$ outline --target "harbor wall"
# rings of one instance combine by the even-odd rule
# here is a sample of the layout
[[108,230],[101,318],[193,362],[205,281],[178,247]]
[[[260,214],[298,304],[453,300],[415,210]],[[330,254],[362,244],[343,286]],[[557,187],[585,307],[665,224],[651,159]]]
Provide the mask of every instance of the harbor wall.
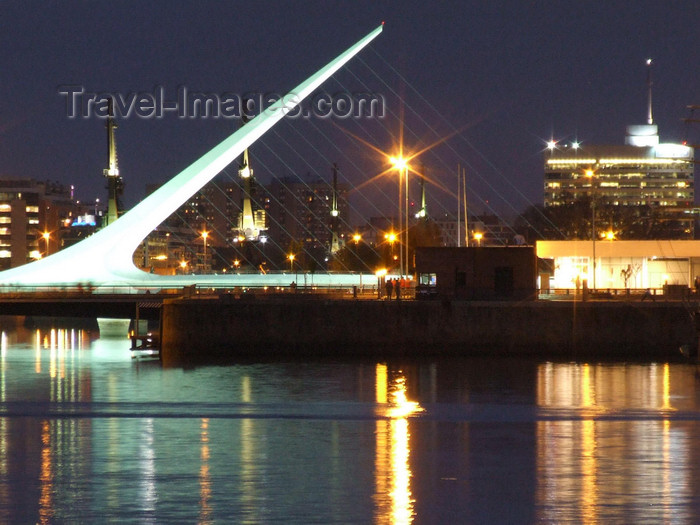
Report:
[[404,301],[334,300],[294,296],[282,299],[224,298],[217,300],[180,299],[166,300],[163,306],[161,325],[161,355],[164,363],[208,361],[242,358],[262,359],[313,356],[334,357],[373,356],[472,355],[546,355],[555,358],[666,358],[679,356],[681,344],[695,348],[697,337],[693,312],[688,305],[680,302],[637,303],[528,301],[524,302]]

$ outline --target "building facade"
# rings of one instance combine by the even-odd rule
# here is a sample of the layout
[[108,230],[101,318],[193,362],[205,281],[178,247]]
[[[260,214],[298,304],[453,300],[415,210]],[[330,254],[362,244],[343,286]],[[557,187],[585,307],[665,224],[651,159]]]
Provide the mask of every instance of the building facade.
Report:
[[267,188],[267,208],[269,242],[284,251],[295,245],[317,261],[324,258],[324,253],[330,253],[333,238],[332,223],[336,222],[338,226],[337,236],[343,240],[351,233],[348,218],[347,186],[340,184],[337,189],[337,222],[331,214],[334,189],[327,181],[319,180],[305,182],[295,177],[274,178]]
[[0,178],[0,270],[17,267],[55,252],[61,245],[61,239],[79,213],[77,203],[73,200],[71,188],[56,182],[35,180],[30,178]]
[[695,279],[700,277],[700,241],[692,240],[657,240],[625,241],[617,240],[596,242],[595,241],[536,241],[536,252],[539,259],[551,260],[552,273],[539,273],[539,289],[564,290],[582,289],[584,280],[588,288],[602,290],[629,289],[661,289],[669,285],[691,287],[695,286]]
[[628,126],[626,143],[622,145],[593,145],[589,146],[574,144],[568,147],[551,144],[545,156],[544,173],[544,206],[551,207],[572,205],[584,201],[589,203],[593,214],[597,208],[600,219],[595,233],[600,236],[600,226],[615,228],[615,224],[606,224],[605,210],[615,206],[637,211],[635,221],[653,221],[664,224],[663,236],[669,238],[694,239],[694,217],[692,213],[694,198],[694,150],[686,145],[659,143],[657,126],[653,125]]

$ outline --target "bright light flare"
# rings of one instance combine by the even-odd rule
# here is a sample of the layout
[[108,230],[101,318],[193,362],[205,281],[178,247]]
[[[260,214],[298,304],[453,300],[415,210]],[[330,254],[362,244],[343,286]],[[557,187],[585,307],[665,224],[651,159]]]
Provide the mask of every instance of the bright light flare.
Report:
[[398,157],[393,157],[393,156],[389,158],[389,159],[391,163],[396,169],[401,170],[408,168],[408,164],[407,159],[404,158],[400,156]]

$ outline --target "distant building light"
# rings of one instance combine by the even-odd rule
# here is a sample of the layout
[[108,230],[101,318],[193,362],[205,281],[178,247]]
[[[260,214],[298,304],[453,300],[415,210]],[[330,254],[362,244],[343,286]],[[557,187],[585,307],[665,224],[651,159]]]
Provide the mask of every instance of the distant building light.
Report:
[[93,227],[96,226],[96,218],[92,215],[83,215],[75,218],[73,222],[71,223],[71,227],[84,227],[89,226]]

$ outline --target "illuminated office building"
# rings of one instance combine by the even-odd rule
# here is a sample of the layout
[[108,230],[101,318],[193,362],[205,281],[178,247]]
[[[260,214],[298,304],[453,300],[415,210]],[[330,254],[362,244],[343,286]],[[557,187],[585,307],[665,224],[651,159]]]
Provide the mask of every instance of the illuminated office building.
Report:
[[54,252],[61,246],[61,236],[77,214],[77,204],[72,200],[71,188],[55,182],[47,181],[38,181],[28,178],[2,178],[0,182],[0,269],[16,267]]
[[653,220],[671,225],[667,230],[672,238],[694,238],[694,217],[692,213],[694,198],[694,150],[686,145],[660,143],[656,124],[628,126],[625,145],[566,145],[551,143],[545,156],[544,203],[546,207],[570,205],[585,200],[602,212],[606,207],[619,206],[646,210],[639,216],[653,217]]

